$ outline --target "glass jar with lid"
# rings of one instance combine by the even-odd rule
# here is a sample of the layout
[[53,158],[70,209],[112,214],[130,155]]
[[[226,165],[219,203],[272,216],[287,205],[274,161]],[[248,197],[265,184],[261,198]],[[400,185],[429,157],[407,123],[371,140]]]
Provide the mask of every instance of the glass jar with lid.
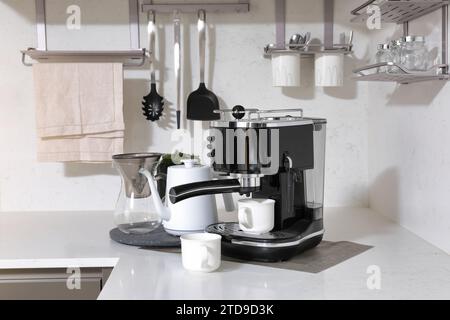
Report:
[[[401,64],[401,53],[402,43],[401,39],[397,40],[394,40],[390,42],[390,51],[392,62],[396,64]],[[399,73],[400,69],[395,66],[391,66],[388,71],[391,73]]]
[[427,70],[429,66],[428,57],[428,51],[425,44],[425,37],[421,36],[406,36],[401,39],[401,64],[409,70],[414,71],[423,71]]
[[[393,61],[392,60],[392,58],[390,50],[390,45],[388,44],[382,44],[378,45],[378,50],[376,56],[376,63],[380,63]],[[384,72],[388,71],[388,68],[386,67],[379,67],[378,70],[378,72]]]

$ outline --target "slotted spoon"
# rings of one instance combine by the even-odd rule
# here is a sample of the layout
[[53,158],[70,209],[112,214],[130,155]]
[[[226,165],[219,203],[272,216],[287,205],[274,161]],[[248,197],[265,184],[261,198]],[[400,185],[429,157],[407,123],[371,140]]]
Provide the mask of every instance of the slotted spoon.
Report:
[[143,105],[142,109],[144,113],[143,113],[146,119],[153,122],[159,120],[162,115],[164,108],[164,98],[158,94],[156,86],[156,81],[154,65],[155,53],[155,27],[156,29],[155,20],[155,15],[153,11],[150,11],[148,15],[148,24],[149,46],[150,70],[151,86],[151,90],[148,95],[143,97],[142,105]]

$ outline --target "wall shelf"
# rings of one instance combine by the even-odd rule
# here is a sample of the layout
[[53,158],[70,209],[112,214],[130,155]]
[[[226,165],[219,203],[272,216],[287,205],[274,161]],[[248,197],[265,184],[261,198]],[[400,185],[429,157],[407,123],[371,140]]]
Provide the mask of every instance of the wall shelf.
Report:
[[[446,69],[447,65],[437,65],[427,71],[410,71],[398,64],[391,62],[383,62],[362,67],[354,70],[355,76],[355,80],[362,81],[371,81],[394,82],[402,84],[407,84],[426,81],[441,80],[448,80],[450,75],[443,73]],[[397,68],[398,72],[385,72],[387,71],[378,72],[382,68]]]
[[379,1],[375,0],[370,0],[365,3],[351,12],[355,17],[350,21],[354,22],[365,23],[369,16],[367,12],[364,12],[369,5],[376,5],[380,8],[381,14],[381,21],[387,23],[402,23],[414,20],[436,10],[440,9],[444,6],[448,5],[450,1],[428,0],[414,0],[410,1],[400,0],[402,1],[394,0],[383,0]]
[[[352,22],[366,23],[369,17],[366,9],[371,5],[375,5],[379,7],[381,12],[381,22],[403,24],[403,36],[409,36],[409,22],[437,10],[442,10],[442,27],[441,60],[441,64],[434,67],[428,71],[424,72],[412,72],[404,68],[400,65],[390,62],[365,66],[354,70],[356,80],[365,81],[391,81],[403,84],[426,81],[439,80],[449,80],[448,49],[448,8],[450,1],[446,0],[413,0],[409,1],[405,0],[369,0],[352,11],[351,14],[355,16],[352,20]],[[381,67],[387,67],[391,66],[396,67],[401,71],[398,73],[376,72]]]

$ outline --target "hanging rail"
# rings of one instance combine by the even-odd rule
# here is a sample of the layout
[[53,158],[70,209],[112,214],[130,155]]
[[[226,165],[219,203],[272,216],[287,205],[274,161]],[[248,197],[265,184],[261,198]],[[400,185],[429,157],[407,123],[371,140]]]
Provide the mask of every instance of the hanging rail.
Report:
[[138,67],[144,65],[147,57],[146,49],[127,50],[119,51],[79,51],[49,50],[41,50],[30,48],[29,49],[21,51],[22,55],[22,63],[26,66],[31,66],[34,64],[27,61],[27,56],[33,60],[41,62],[50,62],[65,61],[69,60],[73,62],[84,62],[107,61],[123,61],[125,67]]
[[142,4],[142,12],[154,11],[156,13],[172,13],[176,11],[180,13],[196,13],[200,10],[203,10],[207,12],[222,13],[244,13],[249,12],[250,8],[249,1],[241,1],[234,3],[204,3],[206,4],[198,3],[158,4],[148,3]]
[[21,51],[23,65],[28,66],[34,65],[27,61],[27,56],[32,59],[38,61],[46,61],[48,62],[61,60],[84,61],[119,60],[124,63],[124,67],[138,67],[144,65],[147,57],[146,48],[140,48],[139,19],[139,0],[129,0],[130,45],[131,49],[127,50],[103,51],[79,51],[57,50],[48,50],[47,46],[46,13],[46,0],[35,0],[36,12],[37,44],[37,48],[30,48]]

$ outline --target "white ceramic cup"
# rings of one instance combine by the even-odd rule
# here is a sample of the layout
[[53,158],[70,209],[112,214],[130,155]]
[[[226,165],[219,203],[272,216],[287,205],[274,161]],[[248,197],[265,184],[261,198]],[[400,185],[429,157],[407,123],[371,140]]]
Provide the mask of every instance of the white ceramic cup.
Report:
[[272,53],[272,67],[273,87],[299,87],[301,83],[301,75],[300,77],[301,64],[300,53],[281,52],[283,53]]
[[218,269],[221,263],[221,236],[216,234],[204,233],[196,233],[194,234],[187,234],[180,237],[181,241],[182,257],[182,263],[184,268],[190,271],[203,272],[212,272]]
[[315,80],[316,86],[323,87],[338,87],[343,86],[344,78],[344,55],[340,53],[326,53],[322,54],[318,53],[315,56]]
[[256,234],[262,234],[266,233],[270,231],[274,228],[274,211],[275,201],[271,199],[243,199],[238,201],[238,208],[239,206],[238,215],[239,225],[242,231],[249,233]]

